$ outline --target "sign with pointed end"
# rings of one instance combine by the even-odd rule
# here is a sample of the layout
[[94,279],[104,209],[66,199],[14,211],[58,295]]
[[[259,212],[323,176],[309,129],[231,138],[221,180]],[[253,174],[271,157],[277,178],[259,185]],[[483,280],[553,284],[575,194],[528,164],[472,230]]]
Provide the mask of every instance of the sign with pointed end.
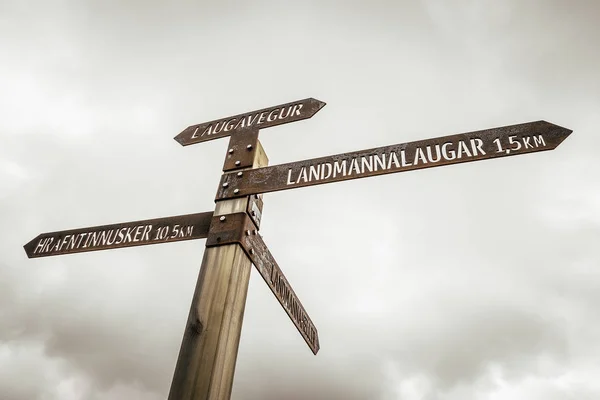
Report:
[[206,243],[206,247],[212,247],[238,243],[255,266],[310,348],[315,356],[320,348],[317,329],[268,248],[259,234],[249,213],[241,212],[227,215],[215,216]]
[[247,242],[246,246],[254,250],[250,253],[250,257],[253,263],[296,327],[311,350],[316,355],[320,348],[317,328],[315,326],[296,294],[260,235],[254,233],[243,238]]
[[236,132],[241,132],[249,128],[260,129],[302,120],[310,118],[327,104],[313,98],[309,98],[302,100],[228,117],[190,126],[185,129],[174,138],[178,142],[184,146],[219,138],[229,136]]
[[192,214],[107,225],[46,233],[42,233],[28,243],[24,245],[25,252],[29,258],[33,258],[66,254],[91,251],[135,246],[179,241],[206,238],[208,233],[213,214],[213,212]]
[[461,163],[549,150],[555,149],[572,131],[545,121],[539,121],[522,124],[502,127],[370,149],[244,171],[242,175],[231,173],[224,173],[215,199],[220,200],[256,194],[386,174]]

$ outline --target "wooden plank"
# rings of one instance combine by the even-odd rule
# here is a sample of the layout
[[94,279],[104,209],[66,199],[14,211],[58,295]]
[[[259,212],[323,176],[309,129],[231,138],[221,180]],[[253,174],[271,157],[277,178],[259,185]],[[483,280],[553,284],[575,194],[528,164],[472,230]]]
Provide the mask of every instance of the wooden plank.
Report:
[[184,146],[228,136],[237,133],[242,133],[250,129],[261,129],[297,121],[310,118],[327,104],[313,98],[308,98],[301,100],[279,105],[219,119],[199,124],[189,126],[174,138],[178,142]]
[[208,233],[213,212],[183,215],[129,222],[53,232],[43,233],[24,245],[25,252],[29,258],[33,258],[110,249],[197,239],[206,238]]
[[271,253],[260,235],[254,230],[252,234],[245,236],[246,246],[253,250],[250,257],[256,268],[294,324],[301,335],[315,356],[320,348],[318,332],[310,317]]
[[234,173],[223,173],[216,200],[230,199],[258,193],[264,193],[380,175],[508,156],[551,150],[555,149],[572,131],[568,129],[543,121],[502,127],[370,149],[250,170],[239,177]]
[[222,246],[229,244],[240,244],[246,253],[298,330],[308,345],[312,352],[316,355],[320,348],[317,330],[311,319],[259,233],[247,212],[239,212],[222,216],[214,216],[206,243],[206,247]]
[[[173,400],[226,400],[230,398],[240,338],[251,267],[251,261],[238,243],[206,248],[185,329],[168,399]],[[216,202],[215,216],[246,211],[248,207],[248,198]],[[268,159],[258,140],[254,167],[268,165]]]

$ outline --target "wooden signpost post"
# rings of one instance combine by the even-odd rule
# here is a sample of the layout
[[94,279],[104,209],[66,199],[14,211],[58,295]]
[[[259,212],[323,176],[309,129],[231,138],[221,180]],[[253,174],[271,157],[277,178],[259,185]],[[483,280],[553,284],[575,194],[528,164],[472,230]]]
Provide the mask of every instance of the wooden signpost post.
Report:
[[544,121],[540,121],[448,136],[271,166],[258,138],[260,129],[310,118],[326,105],[322,102],[311,98],[189,126],[174,138],[183,146],[228,136],[230,140],[216,197],[215,211],[41,234],[23,247],[30,258],[150,244],[206,238],[206,247],[186,325],[169,395],[169,400],[213,400],[230,398],[244,312],[251,265],[255,266],[314,354],[320,349],[317,329],[258,232],[262,215],[263,193],[412,170],[555,149],[572,131]]

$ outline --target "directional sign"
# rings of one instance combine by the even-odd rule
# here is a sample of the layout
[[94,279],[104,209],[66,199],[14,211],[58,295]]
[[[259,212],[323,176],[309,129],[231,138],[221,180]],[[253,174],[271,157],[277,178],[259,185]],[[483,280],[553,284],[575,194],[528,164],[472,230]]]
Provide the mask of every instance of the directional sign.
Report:
[[257,269],[292,321],[314,354],[316,355],[320,347],[317,330],[315,326],[273,257],[260,235],[253,231],[255,233],[246,236],[247,246],[252,250],[249,256]]
[[190,126],[177,135],[174,139],[184,146],[219,138],[229,136],[236,132],[240,132],[250,128],[255,128],[260,129],[297,121],[310,118],[326,105],[325,103],[313,98],[309,98],[289,103],[219,119],[204,123]]
[[206,246],[211,247],[228,244],[239,243],[255,266],[290,318],[312,351],[316,355],[319,349],[319,343],[317,330],[280,268],[256,229],[254,224],[247,213],[242,212],[221,216],[215,216],[207,239]]
[[379,175],[487,159],[555,149],[572,131],[568,129],[543,121],[528,123],[454,135],[347,153],[244,171],[244,174],[224,173],[215,199],[220,200],[256,194]]
[[126,247],[179,241],[206,238],[209,230],[213,212],[207,212],[139,221],[47,233],[41,234],[24,246],[27,256],[31,258]]

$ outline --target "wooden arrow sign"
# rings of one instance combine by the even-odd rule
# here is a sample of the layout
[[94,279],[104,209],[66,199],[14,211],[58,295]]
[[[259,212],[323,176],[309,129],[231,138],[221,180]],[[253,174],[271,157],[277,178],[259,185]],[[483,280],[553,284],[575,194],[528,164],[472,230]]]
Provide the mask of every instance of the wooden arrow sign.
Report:
[[200,213],[146,220],[55,232],[41,234],[28,243],[24,247],[28,257],[33,258],[108,249],[170,242],[206,238],[209,230],[213,212]]
[[205,247],[220,246],[235,243],[239,244],[255,266],[310,348],[312,352],[316,355],[320,347],[317,329],[266,245],[256,229],[253,221],[247,213],[241,212],[227,215],[214,217]]
[[341,154],[245,171],[241,176],[235,172],[222,174],[221,184],[217,193],[216,200],[220,200],[256,194],[283,190],[392,173],[494,158],[550,150],[554,149],[573,131],[544,121],[528,123],[454,135]]
[[254,250],[250,253],[251,260],[296,327],[311,350],[316,355],[320,347],[317,329],[306,311],[269,250],[259,234],[250,234],[243,239],[248,242],[247,246]]
[[288,123],[310,118],[327,104],[313,98],[306,99],[233,116],[219,119],[204,123],[190,126],[184,130],[174,138],[179,143],[184,146],[232,135],[233,133],[243,131],[249,128],[260,129]]

